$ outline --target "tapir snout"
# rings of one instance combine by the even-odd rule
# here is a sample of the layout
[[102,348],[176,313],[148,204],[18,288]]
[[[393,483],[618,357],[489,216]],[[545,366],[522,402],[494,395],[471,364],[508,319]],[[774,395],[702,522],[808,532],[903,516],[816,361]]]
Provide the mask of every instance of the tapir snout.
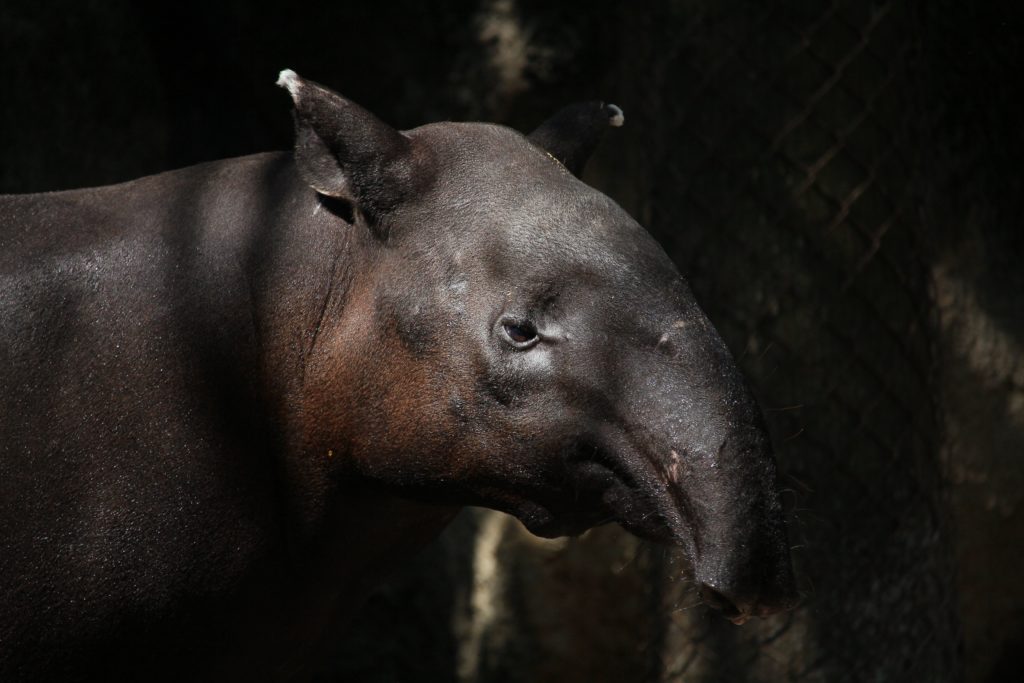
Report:
[[597,427],[592,458],[616,474],[602,492],[616,517],[631,532],[656,541],[681,546],[690,560],[694,579],[705,602],[739,624],[753,616],[765,616],[793,607],[797,600],[784,517],[777,492],[777,471],[763,417],[731,354],[680,278],[666,275],[653,281],[670,283],[654,293],[635,285],[635,293],[649,301],[643,310],[621,313],[616,332],[623,346],[597,354],[582,354],[581,362],[599,367],[597,394],[614,397],[615,403]]
[[[755,495],[739,496],[732,501],[728,511],[720,511],[717,515],[711,510],[704,511],[702,540],[693,563],[700,595],[706,604],[719,610],[735,623],[741,624],[751,617],[765,617],[794,607],[799,602],[790,558],[787,534],[777,499],[773,496]],[[764,443],[752,446],[761,452],[735,455],[723,451],[719,460],[762,458],[766,460],[771,456]],[[724,449],[737,447],[727,442]]]
[[690,440],[688,479],[679,481],[675,490],[690,501],[692,524],[696,538],[693,562],[694,575],[704,601],[738,624],[753,616],[766,616],[794,607],[798,601],[782,507],[777,491],[777,470],[764,420],[747,384],[721,339],[706,320],[699,339],[686,339],[687,350],[678,355],[691,355],[691,359],[684,362],[684,377],[696,371],[695,363],[718,380],[707,383],[698,406],[691,407],[689,418],[704,425]]

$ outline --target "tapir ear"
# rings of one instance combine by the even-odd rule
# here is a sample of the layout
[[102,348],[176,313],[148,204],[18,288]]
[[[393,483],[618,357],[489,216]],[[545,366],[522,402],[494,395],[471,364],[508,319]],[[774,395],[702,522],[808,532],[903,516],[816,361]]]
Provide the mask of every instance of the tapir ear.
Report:
[[293,71],[286,69],[281,72],[277,84],[288,90],[293,100],[296,137],[294,156],[300,174],[313,189],[323,195],[348,201],[371,213],[386,211],[399,202],[408,191],[416,172],[410,139],[366,110],[329,89],[314,82],[303,79]]
[[586,163],[606,130],[610,127],[621,127],[624,122],[624,115],[621,109],[615,105],[598,102],[586,102],[566,106],[542,124],[528,136],[531,141],[542,148],[561,163],[576,176],[580,176]]

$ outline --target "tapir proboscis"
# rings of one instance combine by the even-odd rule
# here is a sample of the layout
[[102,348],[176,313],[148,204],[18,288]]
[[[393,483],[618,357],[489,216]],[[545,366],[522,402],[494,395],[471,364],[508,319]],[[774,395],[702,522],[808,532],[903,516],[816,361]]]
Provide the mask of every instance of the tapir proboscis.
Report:
[[792,607],[795,589],[770,445],[759,409],[727,349],[662,248],[614,202],[576,178],[605,128],[623,122],[619,108],[596,103],[569,106],[527,136],[498,125],[448,122],[400,132],[328,89],[285,70],[278,81],[292,96],[296,125],[296,149],[199,165],[114,186],[0,198],[0,680],[274,680],[300,670],[308,648],[329,621],[352,609],[379,577],[436,535],[463,505],[483,506],[510,513],[540,537],[572,535],[613,520],[640,537],[681,546],[703,599],[737,622]]

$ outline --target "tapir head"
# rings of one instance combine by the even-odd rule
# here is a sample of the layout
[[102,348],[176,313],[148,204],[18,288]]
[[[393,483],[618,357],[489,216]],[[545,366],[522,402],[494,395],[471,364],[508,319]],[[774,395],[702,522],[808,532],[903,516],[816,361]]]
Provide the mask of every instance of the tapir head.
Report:
[[439,123],[400,133],[336,93],[286,71],[279,82],[293,95],[297,128],[296,166],[338,231],[347,231],[357,267],[344,267],[345,304],[324,317],[310,356],[304,405],[311,453],[331,452],[348,473],[414,497],[490,507],[516,515],[533,533],[548,537],[577,533],[614,520],[641,537],[682,546],[691,561],[704,598],[737,621],[791,607],[794,593],[787,538],[776,490],[776,470],[761,415],[730,353],[696,302],[686,282],[657,243],[615,203],[575,177],[604,129],[622,123],[622,111],[596,103],[568,107],[527,137],[505,127],[475,123]]

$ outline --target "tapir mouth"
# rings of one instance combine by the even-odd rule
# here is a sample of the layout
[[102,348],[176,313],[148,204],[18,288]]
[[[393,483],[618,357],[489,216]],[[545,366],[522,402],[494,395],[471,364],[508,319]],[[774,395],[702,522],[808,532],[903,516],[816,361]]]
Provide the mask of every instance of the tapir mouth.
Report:
[[[601,519],[602,523],[617,522],[632,533],[642,538],[663,544],[679,546],[692,558],[693,542],[691,531],[684,521],[682,511],[687,506],[680,491],[675,491],[663,469],[623,437],[607,436],[600,439],[580,439],[565,457],[565,464],[579,503],[594,505],[597,509],[587,516]],[[575,508],[581,512],[582,505]]]
[[549,491],[541,495],[535,502],[521,501],[522,506],[515,513],[534,535],[550,538],[579,535],[592,528],[619,521],[619,515],[608,503],[609,491],[625,488],[629,477],[608,454],[588,442],[577,442],[567,448],[562,459],[564,470],[562,477],[563,486],[557,491]]

